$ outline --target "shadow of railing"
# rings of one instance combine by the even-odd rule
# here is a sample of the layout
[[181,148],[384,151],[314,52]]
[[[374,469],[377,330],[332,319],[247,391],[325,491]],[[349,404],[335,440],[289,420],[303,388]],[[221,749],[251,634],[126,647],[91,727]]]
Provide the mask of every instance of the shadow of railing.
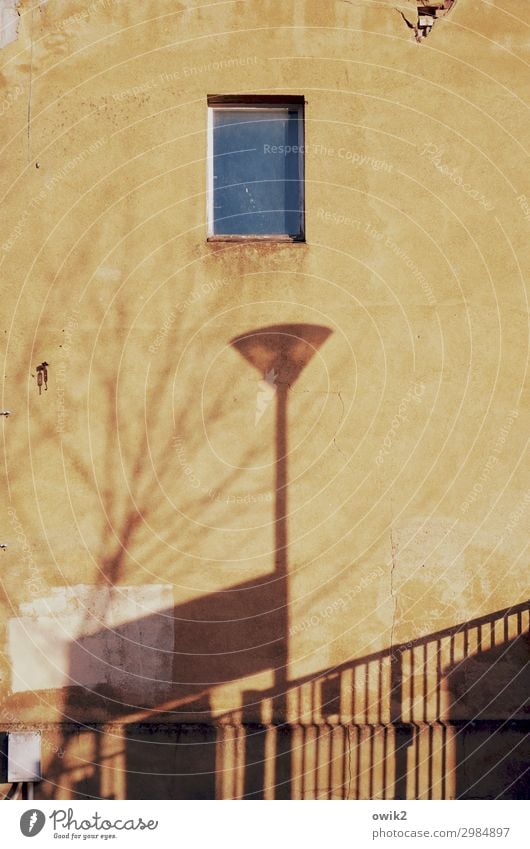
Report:
[[[529,623],[529,603],[525,602],[394,646],[316,675],[289,683],[286,722],[270,731],[265,722],[246,729],[245,775],[245,797],[274,799],[285,778],[270,759],[276,745],[267,736],[290,738],[292,798],[446,799],[451,798],[520,798],[525,784],[525,760],[523,749],[527,741],[528,648],[525,638]],[[247,700],[252,704],[259,695],[248,693]],[[261,693],[262,704],[267,704],[271,697]]]
[[[243,691],[239,709],[223,713],[213,709],[216,685],[236,678],[238,649],[244,647],[246,633],[231,620],[237,639],[226,644],[237,651],[221,677],[214,658],[188,657],[186,680],[177,662],[173,681],[189,680],[188,686],[172,686],[172,696],[147,708],[131,711],[122,703],[109,713],[109,703],[101,705],[108,725],[78,725],[78,732],[88,743],[81,758],[55,764],[49,775],[56,788],[54,798],[64,798],[62,787],[80,797],[112,798],[323,799],[390,799],[525,798],[528,754],[523,751],[528,739],[528,718],[525,709],[528,686],[528,649],[525,639],[529,629],[530,604],[526,602],[376,652],[313,675],[288,681],[285,693],[277,688]],[[195,607],[187,606],[157,613],[188,624],[200,614],[207,621],[212,646],[224,627],[221,621],[215,627],[217,596]],[[74,647],[73,668],[80,670],[83,651],[105,655],[105,631]],[[257,653],[247,667],[247,674],[267,667],[267,659]],[[111,642],[128,637],[131,625],[109,632]],[[77,697],[69,701],[70,720],[75,720]]]

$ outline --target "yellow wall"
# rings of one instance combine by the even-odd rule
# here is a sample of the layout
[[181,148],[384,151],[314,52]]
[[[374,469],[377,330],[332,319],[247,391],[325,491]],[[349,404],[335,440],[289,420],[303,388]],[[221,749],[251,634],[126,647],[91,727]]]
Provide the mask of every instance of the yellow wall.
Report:
[[[346,791],[340,773],[346,736],[405,722],[518,719],[517,686],[506,701],[492,699],[495,674],[469,689],[466,683],[485,665],[527,627],[527,616],[496,616],[528,595],[526,550],[530,496],[526,457],[528,429],[528,307],[525,276],[529,258],[530,184],[526,159],[528,35],[516,0],[490,5],[463,0],[417,45],[392,3],[253,0],[242,2],[22,2],[20,6],[18,38],[0,51],[2,93],[2,203],[5,214],[0,247],[5,365],[1,407],[15,412],[2,422],[5,454],[1,568],[3,600],[1,727],[42,727],[46,778],[38,792],[65,798],[75,785],[91,795],[133,795],[119,770],[131,768],[118,743],[126,723],[211,723],[238,737],[242,723],[288,721],[295,729],[328,725],[342,735],[333,795],[383,795],[362,776]],[[244,92],[306,96],[306,244],[206,243],[207,94]],[[229,343],[236,335],[277,323],[318,324],[332,331],[289,392],[289,586],[274,573],[274,400],[255,425],[259,375]],[[440,653],[423,678],[436,695],[420,716],[391,694],[392,645],[410,659],[414,644]],[[205,789],[152,791],[239,797],[245,793],[240,747],[222,739],[234,781],[218,777]],[[307,681],[339,665],[341,709],[320,712]],[[116,757],[117,774],[98,783],[78,769],[86,746],[92,760]],[[482,617],[490,624],[473,627],[471,639],[451,654],[451,627]],[[301,766],[289,793],[307,798],[326,792],[318,781],[304,785]],[[454,747],[446,784],[431,795],[459,795]],[[69,736],[78,723],[113,723],[111,732]],[[50,363],[48,390],[39,395],[34,369],[43,361]],[[267,738],[263,759],[269,764],[278,742]],[[267,766],[268,795],[279,779]],[[519,671],[518,643],[508,670]]]

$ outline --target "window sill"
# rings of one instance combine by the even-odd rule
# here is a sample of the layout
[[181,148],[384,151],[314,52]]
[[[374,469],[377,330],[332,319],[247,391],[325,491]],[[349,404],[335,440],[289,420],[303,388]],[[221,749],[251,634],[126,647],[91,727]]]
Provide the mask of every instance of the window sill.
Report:
[[256,235],[213,235],[206,238],[207,243],[214,242],[260,243],[279,243],[283,244],[288,243],[306,243],[305,236],[271,235],[266,235],[262,236]]

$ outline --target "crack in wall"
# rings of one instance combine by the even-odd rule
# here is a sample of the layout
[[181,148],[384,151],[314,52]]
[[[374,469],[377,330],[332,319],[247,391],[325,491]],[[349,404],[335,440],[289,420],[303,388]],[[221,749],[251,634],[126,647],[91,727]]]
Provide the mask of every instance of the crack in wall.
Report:
[[397,554],[398,546],[393,537],[392,526],[390,529],[391,557],[390,586],[390,595],[394,602],[394,608],[392,614],[392,621],[390,637],[390,647],[393,648],[394,642],[394,633],[398,602],[394,592],[394,574],[396,566]]

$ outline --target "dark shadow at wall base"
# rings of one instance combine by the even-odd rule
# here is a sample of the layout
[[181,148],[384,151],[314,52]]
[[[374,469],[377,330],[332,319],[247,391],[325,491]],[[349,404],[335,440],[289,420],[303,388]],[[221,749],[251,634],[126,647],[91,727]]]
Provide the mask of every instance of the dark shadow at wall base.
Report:
[[414,741],[414,727],[407,725],[397,725],[395,728],[395,776],[394,793],[393,798],[397,800],[402,800],[407,799],[407,754]]
[[210,800],[216,798],[216,728],[208,725],[173,725],[151,729],[148,725],[128,728],[126,740],[126,779],[128,799],[157,799]]
[[267,726],[255,723],[240,725],[172,722],[142,723],[112,728],[116,738],[123,743],[114,762],[92,748],[92,761],[86,760],[86,741],[105,741],[105,728],[96,728],[68,737],[69,764],[57,763],[57,783],[48,780],[37,787],[36,799],[177,799],[181,800],[222,799],[338,799],[524,799],[529,797],[530,785],[526,768],[529,761],[530,722],[523,722],[462,722],[391,726],[317,725]]
[[457,738],[456,773],[457,798],[463,800],[504,799],[530,799],[530,723],[483,722],[469,725],[461,730]]

